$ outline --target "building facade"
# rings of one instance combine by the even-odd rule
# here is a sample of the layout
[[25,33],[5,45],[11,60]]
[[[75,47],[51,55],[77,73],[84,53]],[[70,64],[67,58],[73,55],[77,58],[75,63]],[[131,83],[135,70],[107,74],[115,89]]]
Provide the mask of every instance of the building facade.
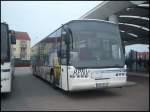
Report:
[[24,60],[30,60],[30,42],[31,40],[27,32],[21,32],[15,31],[16,43],[16,45],[13,45],[13,56],[15,59]]

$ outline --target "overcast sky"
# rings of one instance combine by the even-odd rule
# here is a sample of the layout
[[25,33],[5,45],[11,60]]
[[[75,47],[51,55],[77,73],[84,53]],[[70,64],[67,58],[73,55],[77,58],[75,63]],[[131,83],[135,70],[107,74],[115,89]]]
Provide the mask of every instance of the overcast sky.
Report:
[[[100,3],[102,2],[100,1],[53,1],[2,1],[1,4],[1,22],[5,22],[9,24],[10,29],[12,29],[16,31],[20,31],[27,32],[29,35],[31,39],[31,46],[32,46],[42,39],[48,35],[60,26],[65,23],[69,21],[74,19],[78,19],[84,14],[93,8]],[[127,47],[127,52],[131,49],[139,51],[149,51],[148,46],[135,45],[131,47]]]
[[33,45],[52,32],[60,26],[65,23],[69,21],[74,19],[78,19],[80,17],[85,13],[100,3],[102,1],[61,1],[63,2],[53,1],[50,2],[46,1],[32,1],[24,2],[26,1],[17,2],[11,1],[5,2],[7,1],[2,1],[1,16],[1,21],[6,21],[9,25],[10,28],[15,30],[17,31],[21,31],[28,32],[28,33],[31,38],[31,45]]

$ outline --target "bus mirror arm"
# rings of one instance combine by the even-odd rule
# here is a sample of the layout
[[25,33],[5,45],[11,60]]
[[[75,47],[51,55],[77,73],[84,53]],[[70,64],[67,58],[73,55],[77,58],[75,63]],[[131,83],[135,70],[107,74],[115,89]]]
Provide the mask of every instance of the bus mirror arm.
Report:
[[71,29],[67,27],[66,30],[66,42],[67,40],[66,44],[70,44],[70,39],[72,44],[71,48],[73,49],[73,37]]
[[72,45],[72,50],[73,48],[73,37],[71,33],[71,35]]
[[[72,32],[70,28],[68,28],[69,38],[70,38],[71,38],[72,50],[73,48],[73,37]],[[69,39],[69,40],[70,40],[70,39]]]
[[69,36],[68,31],[64,30],[66,31],[62,33],[62,35],[64,39],[66,45],[69,44],[70,44],[70,40]]

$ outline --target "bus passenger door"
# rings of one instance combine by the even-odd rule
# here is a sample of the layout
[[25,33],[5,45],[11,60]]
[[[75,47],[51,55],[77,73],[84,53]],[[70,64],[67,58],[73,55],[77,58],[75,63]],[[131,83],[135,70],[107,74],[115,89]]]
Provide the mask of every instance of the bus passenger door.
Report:
[[61,88],[65,90],[68,90],[68,77],[67,62],[67,50],[66,35],[67,34],[62,28],[61,37],[61,43],[60,50],[61,48],[60,55],[61,59],[60,57],[61,66]]

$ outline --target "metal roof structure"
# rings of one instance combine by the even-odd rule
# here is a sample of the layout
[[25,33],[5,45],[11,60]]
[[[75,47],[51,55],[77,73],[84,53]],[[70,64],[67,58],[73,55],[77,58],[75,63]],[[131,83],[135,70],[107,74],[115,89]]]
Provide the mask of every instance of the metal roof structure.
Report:
[[78,19],[96,19],[109,20],[109,17],[112,15],[116,15],[120,31],[121,37],[125,45],[138,44],[149,44],[149,1],[104,1],[88,12],[86,13],[81,17]]

